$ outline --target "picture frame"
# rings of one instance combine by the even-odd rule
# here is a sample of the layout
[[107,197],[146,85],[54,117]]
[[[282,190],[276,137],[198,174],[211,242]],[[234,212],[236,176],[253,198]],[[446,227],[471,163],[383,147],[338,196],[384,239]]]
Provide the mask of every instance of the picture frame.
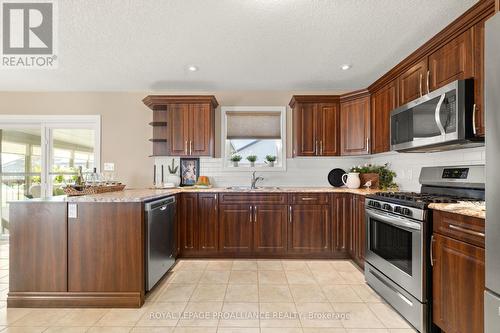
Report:
[[180,172],[181,180],[180,187],[190,186],[194,186],[199,178],[200,172],[200,162],[199,158],[180,158]]

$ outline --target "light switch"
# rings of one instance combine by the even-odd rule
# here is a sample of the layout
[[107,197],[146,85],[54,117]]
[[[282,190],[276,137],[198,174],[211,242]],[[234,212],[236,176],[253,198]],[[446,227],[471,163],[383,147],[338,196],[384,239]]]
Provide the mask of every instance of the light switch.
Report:
[[108,171],[111,172],[115,171],[115,164],[113,163],[108,162],[104,163],[104,171]]
[[77,204],[71,203],[69,204],[68,205],[68,218],[71,218],[76,219],[78,216]]

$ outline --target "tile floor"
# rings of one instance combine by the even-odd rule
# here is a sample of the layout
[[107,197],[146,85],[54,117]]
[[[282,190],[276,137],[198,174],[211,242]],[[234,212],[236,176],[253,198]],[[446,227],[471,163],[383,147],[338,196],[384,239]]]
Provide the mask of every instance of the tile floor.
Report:
[[395,311],[381,300],[364,282],[363,274],[349,261],[247,260],[181,260],[149,296],[141,309],[34,309],[6,308],[5,301],[8,288],[8,247],[0,244],[0,281],[1,293],[0,332],[52,332],[70,333],[89,332],[93,333],[102,332],[119,333],[123,332],[230,333],[374,333],[406,333],[415,332]]

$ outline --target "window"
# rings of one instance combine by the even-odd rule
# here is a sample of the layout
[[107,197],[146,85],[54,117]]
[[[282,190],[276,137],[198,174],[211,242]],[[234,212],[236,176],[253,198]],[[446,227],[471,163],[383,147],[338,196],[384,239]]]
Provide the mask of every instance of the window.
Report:
[[[285,170],[286,166],[285,143],[286,107],[223,107],[221,120],[223,167],[228,170],[239,171],[259,170],[266,171],[280,171]],[[231,161],[231,157],[238,155],[242,158],[236,165]],[[265,160],[267,156],[275,156],[276,160],[273,164]],[[256,156],[256,160],[253,166],[247,158],[249,156]]]

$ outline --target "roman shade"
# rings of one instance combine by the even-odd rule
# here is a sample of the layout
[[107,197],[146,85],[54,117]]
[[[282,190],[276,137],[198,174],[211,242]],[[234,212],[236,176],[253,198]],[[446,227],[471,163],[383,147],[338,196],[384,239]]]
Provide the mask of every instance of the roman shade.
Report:
[[227,121],[227,139],[281,139],[281,112],[237,112],[229,111],[226,113]]

